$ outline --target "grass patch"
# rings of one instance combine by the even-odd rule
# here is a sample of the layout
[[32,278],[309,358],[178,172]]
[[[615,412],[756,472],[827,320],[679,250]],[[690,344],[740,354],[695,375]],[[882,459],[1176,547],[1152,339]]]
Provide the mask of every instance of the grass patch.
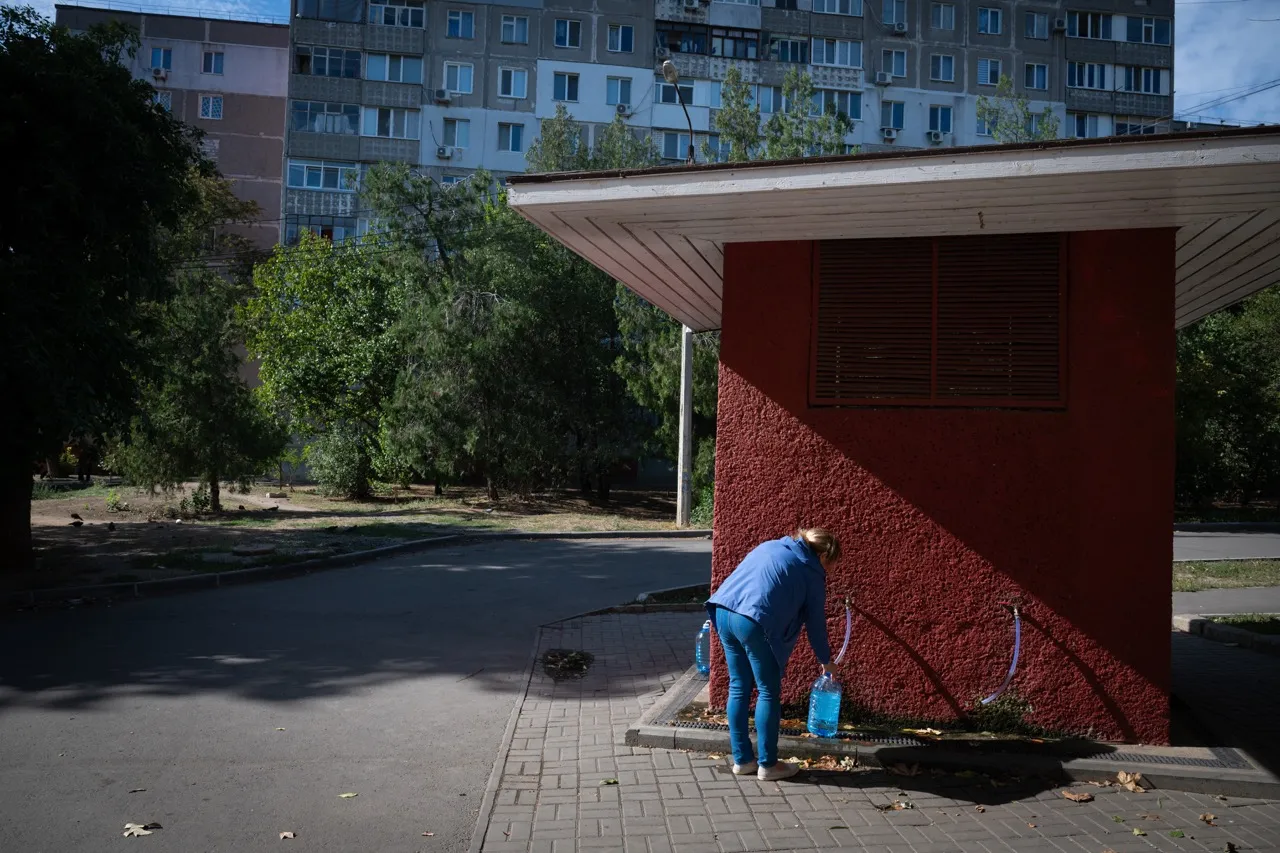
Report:
[[1213,589],[1280,586],[1280,560],[1235,560],[1231,561],[1208,561],[1178,562],[1173,564],[1173,589],[1177,592],[1192,592]]
[[1261,634],[1280,635],[1280,614],[1238,614],[1234,615],[1207,617],[1213,622]]
[[106,498],[112,491],[122,492],[122,488],[118,486],[108,486],[96,483],[82,488],[55,486],[42,481],[37,481],[33,483],[31,499],[34,501],[75,498],[80,499]]

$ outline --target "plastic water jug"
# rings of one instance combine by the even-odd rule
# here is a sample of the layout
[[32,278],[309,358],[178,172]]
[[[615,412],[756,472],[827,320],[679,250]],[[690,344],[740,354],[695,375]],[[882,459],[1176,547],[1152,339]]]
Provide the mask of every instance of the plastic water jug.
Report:
[[703,675],[708,675],[710,671],[711,651],[710,641],[711,631],[711,623],[708,619],[697,634],[695,649],[695,661],[698,672]]
[[842,695],[842,687],[831,675],[824,673],[814,684],[811,691],[807,727],[809,732],[820,737],[834,737],[839,729],[839,719]]

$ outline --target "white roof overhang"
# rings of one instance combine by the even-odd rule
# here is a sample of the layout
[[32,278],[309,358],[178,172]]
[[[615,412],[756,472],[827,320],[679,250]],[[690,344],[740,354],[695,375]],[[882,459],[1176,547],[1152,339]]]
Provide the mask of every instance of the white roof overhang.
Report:
[[1236,131],[1070,141],[1032,145],[896,152],[813,160],[652,169],[627,173],[571,173],[514,177],[508,184],[512,207],[568,247],[686,325],[698,331],[720,328],[724,245],[737,242],[931,236],[1177,227],[1176,323],[1179,328],[1280,280],[1280,127]]

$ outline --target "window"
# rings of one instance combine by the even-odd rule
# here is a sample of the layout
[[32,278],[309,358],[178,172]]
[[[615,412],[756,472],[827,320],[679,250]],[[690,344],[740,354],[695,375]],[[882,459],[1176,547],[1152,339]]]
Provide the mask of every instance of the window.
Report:
[[615,52],[629,53],[633,52],[634,38],[634,30],[632,26],[611,24],[608,28],[608,51]]
[[474,39],[474,13],[470,11],[449,10],[447,14],[447,21],[446,38]]
[[298,0],[296,11],[297,17],[354,23],[359,23],[363,20],[364,3],[348,0]]
[[446,175],[441,177],[439,184],[446,186],[452,186],[462,182],[465,178],[455,175]]
[[657,44],[672,52],[708,54],[708,27],[680,22],[659,21],[655,24]]
[[707,134],[706,141],[706,145],[711,154],[711,159],[717,162],[724,162],[728,160],[732,152],[732,144],[727,140],[722,140],[719,134]]
[[932,3],[931,8],[931,25],[933,29],[948,30],[955,30],[955,5],[951,3]]
[[285,221],[285,245],[295,245],[299,240],[300,232],[306,231],[337,244],[349,239],[357,238],[361,233],[360,221],[354,218],[322,215],[302,216],[289,215]]
[[291,106],[291,130],[318,133],[334,133],[352,135],[359,135],[359,105],[337,103],[294,100]]
[[608,77],[606,83],[606,104],[611,105],[631,105],[631,78]]
[[1098,63],[1069,62],[1067,66],[1068,74],[1067,86],[1072,88],[1107,89],[1106,76],[1107,65]]
[[199,115],[200,119],[219,120],[223,119],[223,96],[219,95],[201,95],[199,103]]
[[862,42],[856,41],[814,38],[812,44],[813,48],[812,59],[813,64],[859,68],[862,68]]
[[781,87],[758,86],[754,97],[762,113],[768,114],[785,111],[785,101]]
[[857,92],[818,89],[814,92],[810,113],[815,116],[827,113],[836,113],[841,114],[854,121],[861,120],[862,116],[861,94]]
[[511,44],[528,44],[529,18],[524,16],[503,15],[501,21],[501,42]]
[[473,78],[474,70],[471,64],[447,62],[444,65],[445,87],[450,93],[459,94],[469,94],[473,92]]
[[770,40],[770,58],[777,61],[808,64],[809,59],[809,39],[774,36]]
[[978,117],[975,125],[975,134],[982,137],[989,137],[993,136],[992,127],[990,123],[981,117]]
[[1001,61],[994,59],[978,59],[978,84],[994,86],[998,85],[1001,74]]
[[1156,122],[1150,119],[1144,120],[1140,118],[1116,118],[1116,135],[1155,135],[1160,129]]
[[1049,22],[1048,15],[1043,13],[1027,12],[1025,15],[1025,37],[1036,39],[1049,39]]
[[933,54],[930,58],[930,74],[931,80],[947,82],[954,82],[954,57],[950,55],[945,55]]
[[151,68],[158,68],[166,70],[172,70],[172,48],[152,48],[151,53]]
[[821,14],[835,14],[857,16],[862,16],[862,0],[813,0],[813,12]]
[[443,123],[443,135],[444,145],[466,150],[469,146],[469,134],[470,120],[446,118]]
[[714,2],[728,3],[730,4],[759,6],[759,0],[714,0]]
[[172,111],[172,91],[157,91],[153,93],[153,103],[159,106],[166,111]]
[[673,160],[683,160],[687,158],[690,141],[690,135],[684,132],[666,131],[663,135],[663,158]]
[[760,37],[758,31],[733,29],[713,28],[711,32],[711,55],[742,59],[757,59]]
[[499,151],[519,153],[523,151],[523,135],[524,125],[518,124],[498,123],[498,147]]
[[527,70],[507,68],[499,68],[499,97],[522,99],[527,98],[527,86],[528,74]]
[[1101,136],[1099,125],[1099,116],[1081,113],[1068,113],[1067,129],[1071,132],[1074,138],[1096,138]]
[[905,105],[903,102],[887,101],[883,101],[881,105],[881,127],[902,130],[904,126]]
[[688,106],[693,105],[694,86],[690,83],[679,85],[679,94],[676,87],[663,81],[655,82],[655,102],[666,104],[679,104],[683,100],[684,105]]
[[984,34],[990,34],[994,35],[1001,34],[1002,30],[1002,10],[993,8],[980,7],[978,11],[978,32]]
[[1070,11],[1067,15],[1067,35],[1070,37],[1108,40],[1112,38],[1112,15],[1096,12],[1084,12]]
[[361,56],[359,51],[334,48],[300,45],[295,50],[294,60],[296,73],[307,75],[349,78],[360,78]]
[[578,102],[579,74],[556,72],[553,79],[553,99],[557,101]]
[[555,32],[554,43],[557,48],[581,48],[581,20],[557,19],[555,23]]
[[882,17],[882,23],[889,24],[906,23],[906,0],[883,0]]
[[895,77],[906,77],[907,54],[905,50],[884,50],[882,53],[882,70],[890,73]]
[[1045,113],[1029,113],[1026,119],[1025,130],[1028,135],[1034,137],[1039,134],[1044,114]]
[[1162,81],[1162,73],[1160,69],[1125,66],[1123,70],[1123,82],[1121,86],[1122,91],[1150,94],[1163,94]]
[[1132,15],[1125,19],[1125,41],[1134,41],[1146,44],[1168,44],[1170,32],[1169,18],[1142,18]]
[[208,74],[222,75],[224,67],[224,52],[220,51],[204,51],[202,69],[203,73]]
[[423,59],[418,57],[381,54],[369,54],[366,63],[366,79],[375,81],[398,82],[420,84],[423,80]]
[[817,302],[812,332],[814,341],[810,378],[810,405],[944,405],[984,407],[1053,407],[1062,405],[1062,360],[1061,317],[1064,286],[1061,261],[1062,237],[1056,233],[883,240],[829,240],[818,243]]
[[287,181],[289,188],[328,190],[355,192],[357,188],[359,169],[357,164],[340,162],[301,160],[289,159]]
[[418,110],[376,107],[364,107],[363,135],[368,136],[416,140],[420,138],[419,126],[420,114]]
[[937,105],[931,105],[929,108],[929,130],[944,133],[952,133],[952,126],[953,110],[951,106]]
[[425,23],[424,0],[375,0],[370,3],[369,14],[369,23],[378,25],[423,28]]
[[1048,90],[1048,67],[1044,64],[1037,64],[1029,63],[1025,65],[1024,84],[1025,88],[1031,90]]

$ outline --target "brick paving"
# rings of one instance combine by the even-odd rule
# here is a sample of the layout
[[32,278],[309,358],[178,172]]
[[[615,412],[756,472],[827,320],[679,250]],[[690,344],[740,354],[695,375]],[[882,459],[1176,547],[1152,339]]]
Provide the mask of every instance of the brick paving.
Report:
[[[616,614],[571,620],[543,630],[539,647],[587,650],[596,658],[584,680],[555,682],[536,668],[522,704],[482,843],[487,853],[615,850],[630,853],[731,853],[843,849],[911,853],[1121,853],[1228,850],[1280,852],[1280,803],[1173,792],[1132,793],[1081,785],[1096,801],[1081,805],[1062,798],[1061,790],[1026,781],[998,785],[984,777],[936,776],[896,777],[877,771],[846,773],[802,773],[794,780],[771,784],[730,776],[727,757],[622,746],[625,731],[687,667],[700,617],[695,614]],[[909,801],[910,809],[884,812],[876,806]],[[1206,811],[1219,816],[1212,828],[1198,819]]]

